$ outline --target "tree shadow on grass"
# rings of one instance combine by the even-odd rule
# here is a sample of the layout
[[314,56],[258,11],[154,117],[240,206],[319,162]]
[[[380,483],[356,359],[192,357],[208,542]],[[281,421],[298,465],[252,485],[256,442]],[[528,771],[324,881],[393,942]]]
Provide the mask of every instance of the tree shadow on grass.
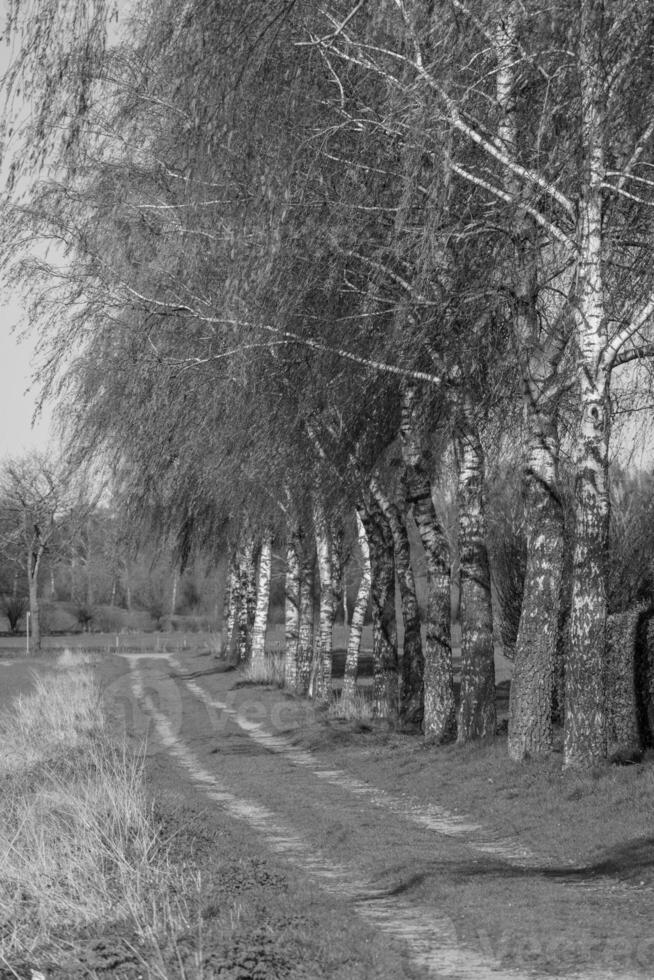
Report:
[[496,858],[483,861],[470,861],[448,864],[448,873],[471,877],[526,878],[538,878],[572,884],[584,884],[595,883],[601,880],[625,883],[654,884],[654,837],[635,839],[608,850],[602,858],[594,862],[581,865],[561,867],[536,867],[513,865]]
[[184,680],[191,680],[199,678],[235,672],[238,666],[230,663],[226,662],[215,662],[210,666],[205,669],[189,671],[185,670],[173,669],[169,672],[169,677]]

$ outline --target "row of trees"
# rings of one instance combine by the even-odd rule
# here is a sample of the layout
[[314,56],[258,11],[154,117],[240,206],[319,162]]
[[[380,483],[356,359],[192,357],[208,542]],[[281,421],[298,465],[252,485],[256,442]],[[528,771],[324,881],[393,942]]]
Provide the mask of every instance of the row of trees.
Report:
[[[648,0],[551,0],[545,6],[513,0],[393,0],[377,3],[242,2],[141,4],[124,43],[104,43],[101,3],[79,23],[67,3],[65,72],[40,74],[33,31],[18,63],[52,97],[41,101],[30,136],[55,154],[58,178],[31,185],[26,204],[7,204],[5,225],[13,256],[20,235],[64,243],[65,250],[24,260],[19,273],[32,289],[34,315],[45,338],[44,389],[62,399],[72,448],[82,456],[101,451],[111,459],[128,493],[157,515],[161,529],[177,535],[182,560],[200,542],[224,540],[232,556],[232,589],[243,651],[259,648],[264,606],[256,607],[253,562],[258,547],[260,580],[267,580],[271,539],[285,540],[287,561],[287,659],[293,685],[306,689],[313,648],[312,576],[317,563],[320,605],[315,658],[318,698],[329,698],[333,621],[342,586],[343,527],[355,512],[362,553],[369,548],[378,710],[438,740],[479,738],[495,730],[493,626],[485,503],[486,469],[509,459],[521,470],[526,535],[509,729],[509,752],[515,760],[551,749],[554,661],[565,610],[565,763],[584,767],[607,754],[604,671],[609,557],[609,446],[618,368],[632,372],[620,399],[622,412],[644,391],[652,312],[653,12]],[[435,482],[456,484],[461,629],[461,683],[455,703],[451,640],[451,544],[432,503]],[[420,622],[409,540],[426,561],[427,604]],[[572,475],[573,497],[566,547],[562,451]],[[402,605],[403,657],[398,661],[393,577],[397,577]],[[60,145],[45,126],[54,111],[64,137]],[[52,31],[62,4],[48,0]]]

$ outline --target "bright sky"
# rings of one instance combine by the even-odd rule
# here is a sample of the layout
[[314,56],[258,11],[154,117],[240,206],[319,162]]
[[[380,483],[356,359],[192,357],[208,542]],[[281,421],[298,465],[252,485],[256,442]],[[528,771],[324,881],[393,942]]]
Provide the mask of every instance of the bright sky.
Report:
[[32,422],[39,391],[32,385],[32,370],[33,345],[29,340],[19,341],[13,328],[20,325],[23,314],[19,302],[8,298],[7,303],[0,308],[0,460],[8,455],[17,455],[34,448],[44,449],[51,445],[53,437],[50,430],[50,410],[46,410],[33,427]]
[[[24,316],[20,302],[17,297],[5,294],[0,303],[0,460],[9,455],[17,455],[34,448],[44,449],[51,443],[49,411],[33,427],[32,420],[35,411],[38,393],[36,389],[29,390],[32,386],[32,370],[33,344],[28,340],[19,342],[14,326],[20,331]],[[2,39],[0,43],[0,70],[4,71],[8,64],[10,50]],[[0,29],[4,34],[7,0],[0,0]]]

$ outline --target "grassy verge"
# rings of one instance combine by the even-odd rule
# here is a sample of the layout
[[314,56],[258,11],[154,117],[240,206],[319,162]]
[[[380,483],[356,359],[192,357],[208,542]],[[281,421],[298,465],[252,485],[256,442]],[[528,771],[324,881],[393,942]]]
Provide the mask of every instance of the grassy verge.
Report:
[[118,922],[138,940],[150,946],[163,931],[186,927],[186,908],[157,825],[145,795],[142,760],[109,737],[97,688],[91,668],[69,656],[60,667],[36,677],[30,693],[16,698],[0,718],[0,768],[3,804],[0,813],[0,961],[16,976],[29,975],[25,965],[43,958],[59,960],[70,953],[71,935],[101,923]]

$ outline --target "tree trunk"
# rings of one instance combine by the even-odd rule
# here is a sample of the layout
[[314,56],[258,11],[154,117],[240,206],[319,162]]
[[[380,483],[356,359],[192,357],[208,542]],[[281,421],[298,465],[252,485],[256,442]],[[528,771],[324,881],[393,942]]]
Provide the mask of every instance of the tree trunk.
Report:
[[256,608],[256,576],[255,543],[253,534],[246,530],[242,530],[238,556],[237,622],[238,626],[238,661],[242,663],[248,661],[250,656],[252,629]]
[[554,692],[554,675],[559,624],[564,542],[563,508],[558,492],[558,436],[554,426],[542,424],[534,428],[525,480],[525,507],[527,526],[527,557],[523,601],[515,653],[515,661],[510,693],[508,750],[510,758],[517,761],[551,751],[552,744],[552,707]]
[[448,543],[437,518],[431,494],[431,484],[425,452],[420,441],[417,416],[419,395],[416,383],[406,382],[402,387],[401,443],[405,467],[406,500],[411,508],[425,550],[427,571],[427,611],[425,625],[424,668],[424,735],[439,741],[451,741],[455,734],[456,727],[450,632],[450,560]]
[[371,593],[371,575],[370,552],[366,530],[358,508],[356,514],[358,535],[357,540],[361,555],[361,578],[353,611],[349,630],[341,701],[344,703],[353,701],[356,693],[357,685],[358,663],[361,646],[362,634]]
[[331,696],[332,661],[333,645],[333,630],[336,613],[336,597],[334,591],[335,578],[333,541],[323,503],[318,492],[313,497],[314,526],[320,587],[319,632],[314,696],[319,704],[328,704]]
[[221,645],[221,653],[224,658],[231,659],[235,638],[238,608],[239,579],[238,556],[236,548],[232,547],[228,549],[228,558],[225,579],[223,602],[223,611]]
[[643,678],[641,654],[643,635],[646,629],[647,608],[642,606],[607,617],[607,640],[605,676],[608,751],[630,759],[640,752],[647,740],[646,715],[643,711]]
[[[461,628],[462,641],[460,704],[458,718],[458,741],[462,743],[495,734],[496,723],[494,647],[489,565],[486,541],[486,522],[483,498],[484,488],[484,457],[474,423],[466,416],[463,431],[457,440]],[[469,407],[464,405],[464,415],[469,416]]]
[[267,530],[263,536],[259,553],[255,615],[252,629],[251,652],[251,665],[254,670],[263,670],[265,659],[265,640],[267,627],[270,598],[272,551],[272,534]]
[[597,0],[582,0],[579,49],[583,154],[582,191],[578,217],[577,240],[579,245],[575,321],[579,368],[579,417],[575,458],[575,532],[569,642],[565,689],[564,761],[567,767],[588,767],[607,756],[606,718],[603,679],[606,642],[606,577],[609,513],[608,478],[608,444],[610,424],[609,373],[605,360],[607,349],[607,327],[605,317],[602,248],[605,112],[606,97],[601,48],[603,4]]
[[404,729],[421,731],[424,715],[424,662],[422,644],[420,615],[413,570],[411,563],[410,546],[402,509],[390,500],[382,490],[378,480],[374,479],[370,484],[376,499],[389,524],[393,539],[395,569],[399,585],[404,635],[400,671],[399,721]]
[[38,589],[38,576],[40,564],[44,549],[40,539],[36,538],[30,544],[27,549],[27,565],[30,614],[29,621],[29,648],[32,653],[40,654],[41,650],[41,639],[40,616]]
[[301,578],[300,583],[298,645],[297,671],[295,692],[306,695],[309,689],[314,650],[314,557],[313,550],[305,545],[302,552]]
[[41,641],[40,616],[37,583],[30,578],[29,587],[29,648],[31,653],[38,654],[41,652]]
[[171,592],[170,612],[170,616],[174,617],[177,603],[178,579],[178,573],[176,567],[173,571],[173,578]]
[[371,571],[371,595],[373,638],[373,663],[374,667],[373,696],[376,715],[393,723],[398,719],[398,678],[397,636],[395,614],[395,576],[392,533],[389,524],[371,493],[362,516],[369,544]]
[[294,692],[297,688],[300,612],[301,567],[303,546],[301,532],[297,523],[289,521],[287,525],[285,592],[285,687]]
[[[527,560],[522,607],[515,652],[515,664],[511,687],[508,748],[510,757],[516,760],[550,751],[552,742],[553,673],[556,656],[563,555],[563,514],[558,489],[559,444],[556,417],[556,404],[560,386],[558,375],[560,359],[566,343],[566,330],[548,334],[546,321],[538,315],[539,234],[530,215],[519,205],[513,224],[514,257],[512,267],[512,325],[522,374],[523,400],[530,431],[524,483],[526,521],[528,530]],[[497,68],[496,79],[497,100],[501,110],[497,133],[505,151],[514,162],[520,160],[515,78],[518,49],[516,8],[511,5],[498,25],[496,36]],[[504,177],[515,202],[520,202],[521,184],[510,168]]]

